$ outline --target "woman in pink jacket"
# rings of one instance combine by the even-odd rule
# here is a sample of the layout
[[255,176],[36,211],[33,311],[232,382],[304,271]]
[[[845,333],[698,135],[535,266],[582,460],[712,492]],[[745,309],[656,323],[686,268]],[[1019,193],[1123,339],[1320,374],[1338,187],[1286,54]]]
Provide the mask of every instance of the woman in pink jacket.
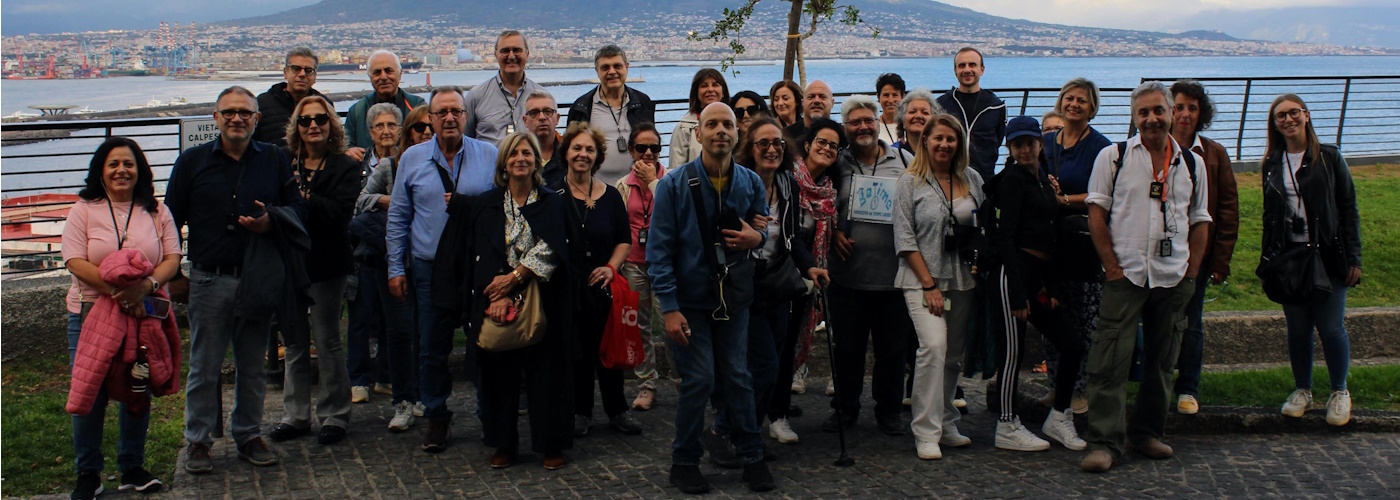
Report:
[[[177,232],[170,213],[155,199],[152,171],[139,145],[129,138],[112,137],[102,143],[93,156],[85,186],[79,193],[80,200],[70,209],[62,238],[62,257],[73,278],[67,297],[70,362],[78,347],[83,321],[95,300],[104,295],[112,298],[124,314],[139,318],[147,316],[149,303],[164,310],[149,309],[153,314],[169,315],[168,302],[159,305],[146,299],[176,275],[181,257]],[[89,413],[73,416],[73,432],[78,478],[72,498],[93,498],[103,490],[101,475],[103,468],[102,441],[104,416],[109,397],[102,389]],[[161,481],[144,468],[146,438],[150,417],[149,406],[133,415],[122,403],[119,416],[118,465],[121,476],[120,491],[156,492],[162,485]],[[110,285],[98,274],[103,258],[121,249],[139,249],[151,263],[158,263],[150,277],[122,288]]]

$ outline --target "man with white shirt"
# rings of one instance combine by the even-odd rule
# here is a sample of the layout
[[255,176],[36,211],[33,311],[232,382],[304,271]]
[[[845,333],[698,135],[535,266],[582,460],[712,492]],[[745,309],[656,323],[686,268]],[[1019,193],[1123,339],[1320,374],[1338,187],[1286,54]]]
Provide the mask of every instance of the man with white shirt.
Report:
[[[1088,199],[1091,235],[1106,274],[1100,316],[1087,363],[1089,407],[1086,438],[1091,452],[1080,464],[1085,472],[1104,472],[1122,460],[1131,441],[1133,449],[1150,458],[1163,459],[1173,456],[1173,449],[1162,442],[1171,380],[1185,324],[1185,307],[1192,294],[1204,254],[1211,219],[1207,209],[1207,183],[1203,158],[1177,145],[1170,135],[1174,98],[1161,82],[1146,82],[1131,93],[1132,118],[1140,134],[1123,144],[1109,146],[1098,154],[1090,181]],[[1133,359],[1139,317],[1143,326],[1143,370],[1141,386],[1131,423],[1125,420],[1126,384]]]

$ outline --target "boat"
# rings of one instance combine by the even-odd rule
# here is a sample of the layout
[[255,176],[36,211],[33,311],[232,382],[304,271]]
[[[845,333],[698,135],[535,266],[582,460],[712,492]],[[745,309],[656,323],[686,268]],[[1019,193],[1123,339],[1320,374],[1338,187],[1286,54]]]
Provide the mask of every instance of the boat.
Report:
[[7,119],[17,120],[36,117],[40,116],[39,113],[23,111],[17,111],[12,114],[3,117]]
[[175,96],[165,105],[172,106],[182,105],[189,104],[185,98],[179,96]]
[[86,114],[101,113],[103,110],[92,109],[86,105],[82,108],[77,110],[72,111],[71,114]]

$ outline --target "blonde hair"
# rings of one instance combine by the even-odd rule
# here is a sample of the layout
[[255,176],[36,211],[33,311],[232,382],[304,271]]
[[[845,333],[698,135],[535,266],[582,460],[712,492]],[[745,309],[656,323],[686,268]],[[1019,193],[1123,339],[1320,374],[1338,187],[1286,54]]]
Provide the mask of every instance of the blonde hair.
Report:
[[507,187],[509,183],[509,176],[506,169],[507,162],[511,154],[518,146],[522,142],[528,143],[534,156],[534,170],[532,178],[536,188],[545,184],[542,175],[541,155],[539,143],[532,133],[526,132],[516,132],[508,135],[499,142],[499,146],[493,183],[498,187]]
[[293,155],[300,155],[303,144],[300,137],[297,123],[306,105],[314,103],[321,104],[329,118],[327,126],[329,131],[326,143],[326,155],[344,153],[346,141],[344,128],[332,103],[322,97],[315,95],[308,95],[299,101],[295,107],[286,127],[286,145]]
[[926,126],[920,142],[915,149],[915,158],[909,165],[905,173],[920,179],[927,179],[932,172],[930,155],[928,149],[927,142],[934,127],[943,125],[953,130],[958,143],[956,151],[951,161],[950,170],[952,182],[965,184],[965,173],[969,164],[969,157],[966,131],[955,117],[946,113],[940,113],[933,116]]

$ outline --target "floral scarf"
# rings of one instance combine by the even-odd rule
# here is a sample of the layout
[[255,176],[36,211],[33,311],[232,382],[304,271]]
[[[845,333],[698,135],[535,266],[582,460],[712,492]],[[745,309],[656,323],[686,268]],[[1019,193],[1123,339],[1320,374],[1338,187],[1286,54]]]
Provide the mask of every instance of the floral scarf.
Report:
[[[831,232],[837,217],[837,190],[830,175],[823,176],[820,181],[814,179],[805,165],[805,160],[799,159],[794,173],[800,188],[799,199],[801,208],[815,220],[815,232],[813,236],[812,253],[816,266],[822,269],[827,269]],[[814,329],[819,321],[816,308],[813,304],[801,312],[802,316],[801,329],[799,333],[799,344],[794,366],[802,366],[810,353]]]

